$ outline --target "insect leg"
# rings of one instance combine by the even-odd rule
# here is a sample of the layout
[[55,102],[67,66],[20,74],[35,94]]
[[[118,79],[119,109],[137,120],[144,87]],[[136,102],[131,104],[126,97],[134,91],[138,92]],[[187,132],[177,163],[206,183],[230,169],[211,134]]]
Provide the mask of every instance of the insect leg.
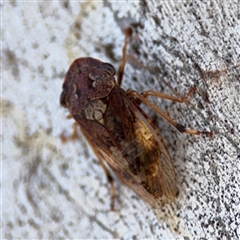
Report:
[[111,204],[110,206],[112,211],[114,211],[115,210],[114,205],[115,200],[116,196],[114,184],[114,180],[104,162],[102,154],[98,151],[98,149],[92,142],[89,138],[87,134],[85,133],[83,129],[81,129],[82,133],[88,142],[98,159],[100,164],[102,167],[107,177],[107,179],[110,185],[111,195]]
[[[77,139],[77,129],[79,126],[80,125],[76,122],[74,122],[73,127],[73,132],[71,136],[67,137],[63,135],[60,136],[62,142],[65,143],[65,142]],[[71,118],[72,116],[70,115],[66,118]]]
[[128,41],[132,31],[130,28],[127,28],[125,31],[125,36],[124,45],[122,51],[122,57],[120,65],[118,70],[117,83],[120,87],[121,86],[123,74],[124,73],[124,69],[126,62],[126,57],[127,47]]
[[150,102],[146,97],[150,95],[175,101],[182,103],[187,100],[188,96],[195,90],[194,88],[190,88],[190,89],[186,95],[182,98],[173,97],[162,93],[151,91],[147,91],[142,94],[137,93],[136,91],[130,90],[127,91],[127,95],[129,95],[136,98],[153,109],[155,111],[164,118],[171,124],[175,127],[181,132],[198,135],[203,134],[209,135],[211,138],[213,134],[212,131],[208,132],[209,131],[200,131],[192,129],[189,129],[182,125],[177,123],[172,119],[165,113],[161,111],[158,107]]
[[186,101],[191,93],[195,92],[196,90],[196,88],[192,87],[191,86],[188,92],[187,92],[183,98],[180,98],[172,96],[162,93],[150,90],[143,92],[141,95],[146,98],[146,97],[151,96],[159,97],[160,98],[167,99],[173,101],[182,103]]
[[[111,210],[115,211],[114,210],[114,203],[116,196],[115,192],[114,183],[113,185],[114,180],[111,175],[109,171],[104,163],[102,159],[102,157],[95,146],[94,146],[88,138],[86,134],[85,134],[83,130],[82,129],[82,133],[84,136],[88,141],[88,142],[91,146],[101,165],[102,166],[107,177],[107,179],[110,185],[111,191]],[[68,137],[61,135],[60,137],[63,143],[67,142],[68,141],[72,141],[76,140],[78,136],[78,132],[77,127],[78,129],[79,125],[76,121],[73,125],[73,131],[72,135]],[[68,118],[72,118],[72,116],[70,115],[66,117]]]
[[101,165],[102,166],[107,177],[107,179],[110,185],[111,193],[111,210],[113,211],[115,210],[114,205],[115,200],[116,196],[114,184],[114,180],[109,171],[104,163],[102,159],[96,151],[94,150],[95,153]]

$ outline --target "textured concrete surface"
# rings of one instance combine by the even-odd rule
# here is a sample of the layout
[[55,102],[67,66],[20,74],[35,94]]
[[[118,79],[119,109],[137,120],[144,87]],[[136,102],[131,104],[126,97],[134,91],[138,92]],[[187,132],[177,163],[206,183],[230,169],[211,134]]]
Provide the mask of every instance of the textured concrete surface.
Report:
[[[1,106],[2,130],[1,188],[2,238],[13,239],[67,238],[72,239],[100,238],[105,239],[114,238],[131,239],[149,238],[163,239],[240,239],[240,173],[240,80],[240,12],[239,1],[214,1],[185,3],[180,1],[122,1],[118,3],[109,1],[61,2],[1,2],[2,26],[2,71],[2,102]],[[66,120],[67,111],[59,106],[59,98],[65,73],[73,60],[83,56],[91,56],[113,64],[118,69],[124,37],[123,28],[131,26],[133,33],[128,49],[128,62],[125,73],[123,87],[142,91],[151,89],[177,96],[183,96],[191,86],[196,85],[200,91],[192,95],[187,103],[180,104],[158,99],[150,99],[178,122],[191,128],[212,130],[215,135],[211,138],[204,136],[192,136],[180,133],[145,106],[144,109],[154,121],[162,135],[173,159],[176,170],[179,195],[173,203],[165,206],[160,210],[152,209],[116,179],[115,183],[118,195],[116,206],[119,211],[113,212],[109,211],[110,205],[109,187],[102,169],[92,151],[82,136],[75,142],[62,144],[59,137],[62,133],[71,134],[73,120]]]

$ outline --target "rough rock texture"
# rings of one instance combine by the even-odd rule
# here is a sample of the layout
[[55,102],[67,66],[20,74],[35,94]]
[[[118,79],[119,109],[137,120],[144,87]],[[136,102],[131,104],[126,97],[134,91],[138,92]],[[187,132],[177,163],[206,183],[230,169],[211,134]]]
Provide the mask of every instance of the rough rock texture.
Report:
[[[2,238],[38,239],[43,238],[61,239],[108,238],[138,239],[142,238],[171,239],[240,239],[240,233],[240,104],[240,10],[239,1],[194,1],[190,3],[178,1],[128,1],[114,2],[108,1],[79,3],[67,1],[63,2],[7,2],[1,4],[2,22],[2,132]],[[116,179],[115,183],[118,195],[115,212],[109,211],[110,205],[109,185],[95,156],[83,137],[79,134],[79,141],[63,144],[58,137],[63,133],[71,135],[73,120],[66,120],[67,111],[59,106],[59,98],[65,73],[73,60],[83,56],[91,56],[113,64],[117,68],[120,60],[124,36],[123,29],[129,26],[133,29],[133,34],[128,49],[128,62],[124,76],[123,89],[131,88],[140,92],[151,89],[177,96],[183,96],[191,86],[196,85],[199,91],[191,96],[187,103],[181,104],[159,99],[150,99],[178,122],[191,128],[212,130],[214,134],[213,138],[182,134],[147,108],[143,107],[153,120],[162,135],[173,159],[176,170],[179,195],[175,201],[159,210],[152,209]]]

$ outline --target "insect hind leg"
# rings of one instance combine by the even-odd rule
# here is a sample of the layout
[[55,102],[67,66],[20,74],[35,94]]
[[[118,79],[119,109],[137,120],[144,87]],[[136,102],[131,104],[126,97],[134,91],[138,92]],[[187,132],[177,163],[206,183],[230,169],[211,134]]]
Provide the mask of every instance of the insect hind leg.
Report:
[[116,197],[116,193],[114,185],[114,180],[104,162],[102,154],[98,151],[98,149],[90,140],[88,136],[84,131],[82,128],[81,131],[84,136],[87,140],[92,149],[97,157],[97,158],[105,173],[108,181],[110,185],[111,197],[111,201],[110,208],[111,206],[111,211],[115,211],[114,205]]
[[147,105],[155,111],[165,119],[182,133],[185,132],[185,133],[197,135],[204,134],[209,136],[212,137],[213,133],[212,131],[200,131],[193,129],[186,128],[186,127],[180,124],[179,124],[172,119],[165,113],[161,111],[158,107],[150,102],[147,98],[147,97],[151,95],[152,96],[158,97],[174,101],[182,103],[186,101],[190,94],[196,90],[194,87],[190,88],[188,92],[183,98],[179,98],[171,96],[166,94],[153,91],[150,90],[142,93],[142,94],[137,93],[136,91],[130,90],[127,91],[127,95],[131,97],[133,97],[138,100],[138,101]]
[[111,195],[111,203],[110,208],[111,206],[111,211],[115,211],[114,202],[115,204],[116,194],[114,184],[114,180],[110,173],[99,154],[95,152],[95,149],[94,151],[98,158],[99,162],[103,168],[106,175],[108,181],[110,185]]
[[[115,211],[114,204],[116,196],[114,184],[114,180],[106,166],[103,161],[102,158],[101,154],[99,153],[97,149],[91,142],[88,138],[86,134],[82,129],[82,133],[86,139],[87,139],[93,150],[98,159],[101,166],[102,166],[105,173],[107,177],[107,179],[110,185],[111,195],[111,204],[110,206],[112,211]],[[78,137],[78,129],[79,125],[76,121],[73,125],[73,131],[72,135],[68,136],[69,137],[62,135],[60,137],[62,142],[65,143],[69,141],[73,141],[77,139]],[[72,118],[71,114],[70,116],[69,114],[67,118]]]

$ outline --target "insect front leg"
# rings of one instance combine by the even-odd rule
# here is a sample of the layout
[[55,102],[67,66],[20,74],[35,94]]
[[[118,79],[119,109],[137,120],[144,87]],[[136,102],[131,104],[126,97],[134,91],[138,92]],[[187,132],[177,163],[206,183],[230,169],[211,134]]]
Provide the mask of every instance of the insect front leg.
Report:
[[123,47],[122,52],[122,57],[120,65],[118,70],[117,83],[120,87],[121,86],[123,74],[124,74],[124,68],[126,63],[127,47],[128,42],[130,35],[131,37],[132,30],[129,28],[128,27],[125,31],[125,38]]
[[[68,136],[68,137],[63,135],[63,133],[60,137],[62,142],[64,143],[70,141],[76,140],[78,135],[77,132],[77,128],[78,130],[79,124],[76,122],[74,122],[73,125],[73,131],[72,135]],[[70,115],[66,118],[70,118],[69,119],[73,117]]]
[[166,94],[153,91],[150,90],[142,93],[142,94],[137,93],[136,91],[130,90],[127,91],[127,95],[134,98],[147,105],[155,111],[164,118],[171,124],[175,127],[181,132],[186,132],[184,133],[192,134],[196,135],[205,134],[211,137],[212,137],[213,133],[212,131],[200,131],[193,129],[186,128],[186,127],[180,124],[179,124],[172,119],[165,113],[161,111],[158,107],[150,102],[147,98],[149,95],[154,96],[170,100],[182,103],[186,101],[190,94],[195,91],[195,88],[191,87],[188,92],[183,98],[179,98],[171,96]]

